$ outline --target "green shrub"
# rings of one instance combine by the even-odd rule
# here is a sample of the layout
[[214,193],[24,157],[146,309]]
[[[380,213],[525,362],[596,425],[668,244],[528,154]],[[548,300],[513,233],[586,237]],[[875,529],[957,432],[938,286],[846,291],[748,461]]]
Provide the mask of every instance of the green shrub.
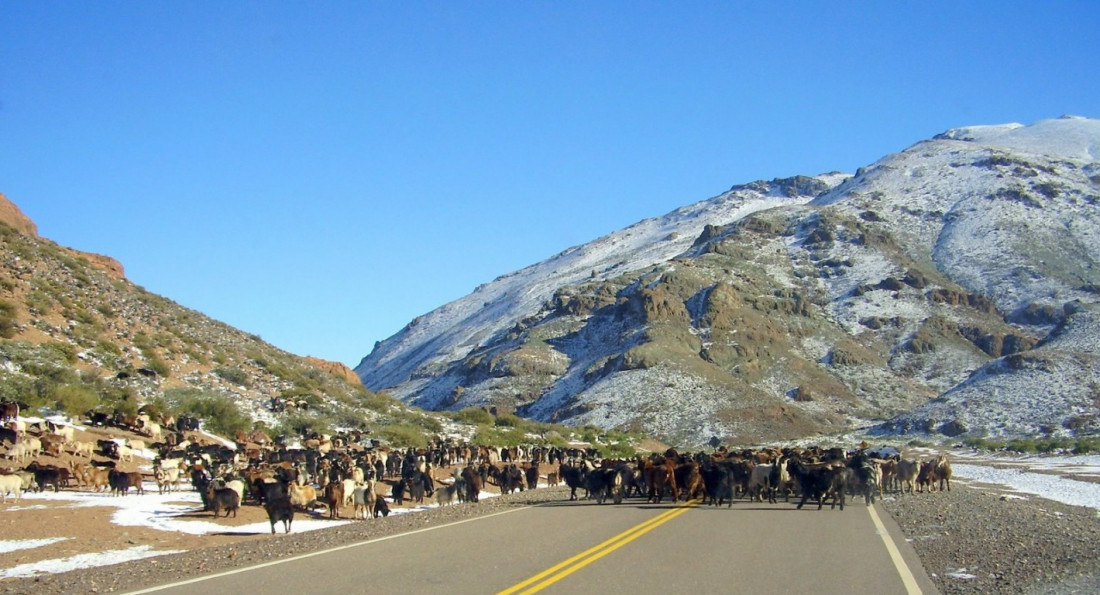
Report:
[[15,305],[9,301],[5,300],[0,300],[0,337],[9,339],[15,336],[17,329],[16,314],[17,310]]
[[380,429],[377,433],[381,438],[394,447],[405,448],[411,447],[416,448],[422,448],[427,446],[428,442],[427,435],[419,428],[409,425],[400,424],[386,426]]
[[205,429],[223,436],[234,436],[237,431],[249,431],[252,426],[251,419],[243,414],[232,399],[223,395],[191,389],[173,389],[165,392],[164,398],[174,410],[203,419]]
[[239,368],[223,367],[216,367],[213,371],[216,375],[225,380],[236,385],[248,387],[250,383],[248,374]]
[[52,354],[58,357],[64,362],[70,364],[76,363],[77,359],[77,347],[67,342],[49,342],[42,344],[42,347],[47,350]]
[[27,395],[33,391],[34,379],[21,374],[13,374],[0,370],[0,400],[20,401],[24,401]]
[[76,417],[89,410],[94,409],[98,406],[100,399],[92,388],[81,385],[64,385],[55,388],[52,397],[56,409],[71,417]]
[[490,425],[494,424],[494,418],[489,412],[483,409],[470,407],[472,408],[466,408],[454,413],[452,416],[456,421],[477,425]]
[[1095,437],[1091,438],[1079,438],[1074,441],[1073,454],[1077,455],[1081,455],[1100,452],[1100,438]]
[[471,441],[471,443],[481,446],[517,446],[527,441],[524,433],[514,428],[503,426],[494,426],[480,425],[477,429]]
[[294,411],[285,415],[276,427],[275,432],[299,436],[306,436],[315,433],[328,434],[332,433],[331,425],[333,420],[326,416],[307,411]]
[[602,456],[614,458],[633,458],[637,452],[634,446],[629,443],[625,442],[616,442],[606,445],[600,446],[599,451]]
[[146,361],[147,367],[157,373],[161,378],[168,378],[171,374],[171,368],[166,362],[153,354],[152,356],[147,356]]
[[521,428],[524,424],[524,420],[513,414],[509,413],[504,413],[497,416],[494,422],[496,426],[500,426],[516,428]]

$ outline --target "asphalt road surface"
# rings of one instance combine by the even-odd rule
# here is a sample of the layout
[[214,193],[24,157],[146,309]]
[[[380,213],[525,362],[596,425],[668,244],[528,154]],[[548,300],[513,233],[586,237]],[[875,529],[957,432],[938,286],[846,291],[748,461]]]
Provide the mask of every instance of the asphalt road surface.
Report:
[[680,503],[650,504],[628,501],[620,506],[580,501],[539,505],[348,546],[143,591],[159,593],[437,593],[604,593],[832,593],[881,595],[938,592],[894,523],[881,509],[855,502],[843,511],[809,506],[799,511],[791,504],[757,504],[738,501],[730,508]]

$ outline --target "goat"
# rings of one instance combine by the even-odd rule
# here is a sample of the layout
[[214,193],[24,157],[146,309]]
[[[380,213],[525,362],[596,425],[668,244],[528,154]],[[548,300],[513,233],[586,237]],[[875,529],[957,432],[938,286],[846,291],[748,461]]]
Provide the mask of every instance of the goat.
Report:
[[225,510],[225,517],[229,517],[230,511],[236,517],[240,502],[240,497],[239,493],[231,488],[215,488],[213,483],[208,487],[207,498],[216,519],[222,510]]
[[926,486],[929,492],[935,491],[935,483],[933,479],[934,469],[934,461],[922,461],[919,465],[919,470],[916,477],[917,489],[918,493],[923,493]]
[[946,453],[940,453],[934,461],[932,479],[939,482],[939,490],[943,492],[946,482],[946,489],[950,492],[950,481],[952,474],[950,462]]
[[26,467],[26,471],[33,473],[39,492],[43,491],[47,485],[52,485],[55,492],[59,492],[59,489],[62,484],[67,484],[69,477],[69,470],[50,465],[40,465],[36,460]]
[[71,452],[75,456],[85,456],[89,458],[93,456],[96,444],[88,441],[75,441],[70,443]]
[[383,496],[377,494],[375,502],[374,518],[378,518],[378,516],[387,517],[390,512],[390,509],[387,502]]
[[536,462],[532,462],[524,470],[525,479],[527,484],[527,489],[532,490],[537,488],[539,477],[539,464]]
[[602,504],[610,497],[615,504],[621,504],[623,497],[623,488],[625,467],[616,468],[608,467],[602,467],[589,472],[586,477],[586,488],[590,496],[596,499],[597,504]]
[[339,507],[344,503],[345,497],[345,487],[343,482],[338,482],[334,481],[326,485],[324,495],[325,493],[324,501],[328,506],[330,519],[339,519]]
[[468,502],[478,503],[479,497],[483,484],[480,476],[472,467],[465,467],[458,475],[456,482],[461,481],[466,488],[465,499]]
[[318,498],[316,491],[311,485],[300,486],[294,483],[288,484],[288,494],[292,505],[307,510],[311,510]]
[[154,471],[154,478],[157,484],[160,495],[161,494],[179,489],[180,479],[180,472],[179,468],[156,468]]
[[895,484],[897,487],[897,491],[904,493],[907,486],[909,493],[913,493],[916,487],[916,480],[919,473],[919,464],[916,460],[908,459],[903,459],[898,461],[895,467]]
[[763,502],[765,495],[769,503],[776,504],[775,493],[775,486],[772,481],[773,474],[777,466],[770,464],[761,464],[754,467],[750,475],[747,490],[751,499]]
[[111,468],[107,470],[108,483],[110,487],[112,495],[118,496],[127,495],[131,487],[137,487],[140,494],[144,492],[141,486],[141,477],[140,473],[130,473]]
[[[373,481],[367,481],[364,486],[356,487],[353,492],[354,512],[354,518],[358,520],[374,517],[376,504],[378,498]],[[386,509],[388,512],[388,505]]]
[[[558,474],[570,489],[570,501],[578,500],[576,492],[577,488],[585,487],[584,477],[585,473],[584,468],[575,467],[567,463],[562,463],[559,467]],[[586,490],[586,499],[587,497],[587,487]]]
[[0,475],[0,493],[3,493],[3,502],[7,501],[8,496],[13,495],[15,500],[18,501],[21,499],[22,493],[24,487],[23,480],[19,475],[12,474],[10,475]]
[[830,496],[833,498],[832,509],[839,503],[842,511],[845,504],[845,489],[852,471],[846,467],[833,465],[829,463],[810,465],[797,460],[792,460],[789,467],[791,473],[800,484],[802,491],[802,498],[796,509],[801,509],[808,499],[816,499],[818,504],[818,511],[822,508],[824,499]]
[[436,490],[435,497],[437,505],[441,507],[455,504],[457,500],[460,487],[459,483],[455,482],[454,484],[444,486]]
[[289,533],[291,529],[294,513],[293,507],[288,496],[268,497],[264,505],[266,511],[271,525],[271,533],[275,535],[275,526],[277,522],[282,521],[285,533]]
[[709,497],[709,504],[719,506],[725,504],[730,507],[734,498],[734,485],[732,473],[727,466],[708,463],[699,468],[702,477],[706,493]]

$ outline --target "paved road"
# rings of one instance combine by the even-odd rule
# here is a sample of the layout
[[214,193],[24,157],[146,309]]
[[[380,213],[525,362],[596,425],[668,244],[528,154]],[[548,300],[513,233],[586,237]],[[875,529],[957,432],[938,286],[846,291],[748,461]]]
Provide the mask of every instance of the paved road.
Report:
[[161,589],[156,593],[233,592],[423,593],[444,592],[453,595],[468,593],[707,593],[750,592],[875,594],[937,593],[913,552],[884,511],[859,504],[840,510],[794,509],[794,505],[736,502],[732,508],[629,502],[619,506],[582,501],[556,503],[521,509],[242,570]]

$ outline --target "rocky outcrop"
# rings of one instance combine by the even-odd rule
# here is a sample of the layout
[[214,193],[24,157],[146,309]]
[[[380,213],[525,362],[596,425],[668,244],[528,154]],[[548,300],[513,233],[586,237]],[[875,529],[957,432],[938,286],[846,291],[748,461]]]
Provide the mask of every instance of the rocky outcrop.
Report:
[[5,224],[23,234],[32,237],[38,237],[37,228],[34,222],[29,218],[13,203],[7,198],[4,194],[0,193],[0,223]]
[[125,273],[123,265],[115,259],[108,256],[92,253],[69,249],[72,254],[86,260],[93,266],[105,272],[111,277],[115,279],[125,279]]
[[[0,193],[0,222],[10,227],[21,234],[33,238],[39,238],[36,224],[2,193]],[[115,259],[107,256],[66,248],[69,253],[85,260],[93,266],[105,272],[114,279],[125,279],[124,269],[121,263]]]
[[348,383],[354,385],[362,385],[362,382],[358,375],[349,367],[339,362],[335,362],[309,356],[305,356],[303,361],[325,372],[343,380]]

